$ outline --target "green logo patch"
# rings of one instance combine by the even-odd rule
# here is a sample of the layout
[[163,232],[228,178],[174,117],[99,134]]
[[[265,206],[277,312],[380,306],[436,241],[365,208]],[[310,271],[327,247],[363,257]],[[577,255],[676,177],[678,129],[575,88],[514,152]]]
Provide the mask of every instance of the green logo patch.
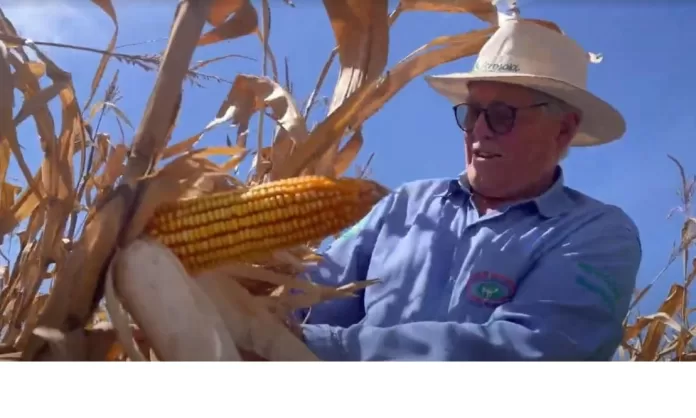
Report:
[[511,300],[515,293],[516,289],[516,283],[508,277],[489,271],[474,272],[470,277],[465,288],[465,294],[468,299],[473,302],[489,306],[498,306]]

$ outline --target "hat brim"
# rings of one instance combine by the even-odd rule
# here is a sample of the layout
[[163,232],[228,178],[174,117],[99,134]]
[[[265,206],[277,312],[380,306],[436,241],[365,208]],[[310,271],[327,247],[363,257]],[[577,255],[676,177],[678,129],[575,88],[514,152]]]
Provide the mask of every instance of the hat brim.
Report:
[[581,110],[583,115],[577,134],[571,143],[571,147],[594,146],[607,143],[621,138],[626,130],[626,124],[622,115],[611,105],[588,91],[558,80],[529,74],[471,73],[455,73],[442,75],[426,76],[426,81],[435,91],[449,99],[454,105],[466,101],[468,94],[468,83],[475,81],[495,81],[518,85],[533,89],[556,97]]

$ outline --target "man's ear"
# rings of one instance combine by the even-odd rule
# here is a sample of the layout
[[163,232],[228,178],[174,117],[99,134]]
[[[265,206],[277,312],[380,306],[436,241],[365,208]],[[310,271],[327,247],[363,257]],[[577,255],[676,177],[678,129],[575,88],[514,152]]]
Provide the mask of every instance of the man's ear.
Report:
[[577,113],[573,112],[568,112],[563,115],[560,122],[561,122],[560,129],[558,137],[559,142],[559,146],[564,147],[568,147],[573,138],[575,137],[578,131],[581,120],[581,116]]

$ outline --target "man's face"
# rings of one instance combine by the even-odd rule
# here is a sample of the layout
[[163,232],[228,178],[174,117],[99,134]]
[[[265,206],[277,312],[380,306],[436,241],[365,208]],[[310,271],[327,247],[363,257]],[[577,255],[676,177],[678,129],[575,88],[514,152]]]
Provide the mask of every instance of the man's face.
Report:
[[[469,85],[469,97],[467,102],[470,106],[468,122],[465,135],[468,179],[474,190],[483,196],[500,199],[526,197],[530,193],[535,193],[553,172],[561,156],[574,135],[579,121],[577,115],[571,113],[549,112],[545,106],[539,106],[543,101],[531,90],[518,86],[494,82],[474,82]],[[483,111],[475,119],[475,108],[490,108],[494,129],[487,125]],[[511,112],[507,105],[518,109]],[[510,117],[514,112],[514,120]]]

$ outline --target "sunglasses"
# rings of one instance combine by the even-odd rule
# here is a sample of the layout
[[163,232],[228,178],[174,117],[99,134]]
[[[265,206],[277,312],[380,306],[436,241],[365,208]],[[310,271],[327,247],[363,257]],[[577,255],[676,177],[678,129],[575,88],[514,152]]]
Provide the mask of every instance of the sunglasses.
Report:
[[463,103],[453,106],[453,108],[457,124],[463,131],[468,133],[472,131],[481,113],[483,113],[487,125],[490,130],[496,134],[501,135],[507,134],[513,129],[516,119],[518,111],[522,109],[529,109],[548,105],[548,103],[539,103],[524,107],[515,107],[499,102],[491,102],[487,108],[485,108],[471,104]]

